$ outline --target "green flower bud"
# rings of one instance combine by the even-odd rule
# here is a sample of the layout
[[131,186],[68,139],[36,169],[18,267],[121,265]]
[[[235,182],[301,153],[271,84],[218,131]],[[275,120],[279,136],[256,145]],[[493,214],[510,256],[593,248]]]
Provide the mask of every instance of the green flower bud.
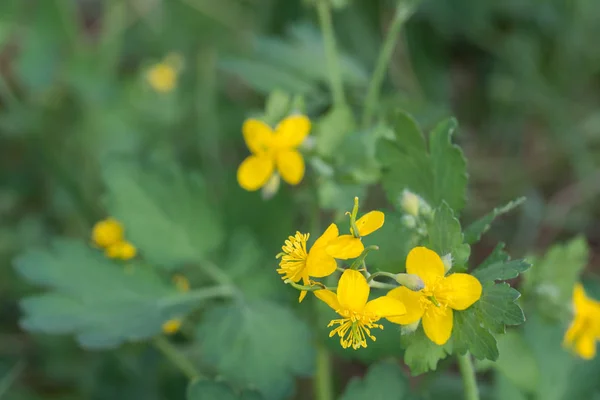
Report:
[[425,286],[424,281],[417,275],[404,273],[400,273],[395,275],[395,279],[400,285],[404,286],[413,291],[418,291],[422,290]]

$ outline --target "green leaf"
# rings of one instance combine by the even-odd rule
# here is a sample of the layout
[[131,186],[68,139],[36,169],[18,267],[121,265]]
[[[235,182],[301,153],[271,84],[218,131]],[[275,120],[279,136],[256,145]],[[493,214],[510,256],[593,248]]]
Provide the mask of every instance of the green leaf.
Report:
[[177,167],[159,171],[134,165],[130,163],[116,162],[104,166],[103,177],[108,190],[108,211],[125,225],[125,237],[136,246],[144,258],[154,264],[167,268],[175,268],[186,262],[201,262],[208,253],[219,246],[224,236],[218,211],[208,201],[208,189],[198,175],[185,173]]
[[463,243],[463,238],[460,223],[447,203],[442,202],[441,206],[434,211],[433,218],[428,224],[429,242],[429,248],[435,251],[438,255],[443,256],[447,254],[452,254],[455,266],[464,266],[470,254],[470,250],[469,246]]
[[419,237],[414,230],[405,226],[402,220],[402,215],[395,213],[386,213],[383,227],[364,238],[365,245],[379,245],[379,250],[369,253],[367,259],[367,263],[371,271],[385,271],[393,273],[405,272],[405,268],[406,258],[410,250],[418,244]]
[[506,283],[498,283],[496,284],[488,283],[483,286],[482,297],[469,309],[473,309],[485,327],[496,333],[505,333],[505,325],[519,325],[526,321],[522,310],[516,301],[520,296],[519,292],[511,287]]
[[355,128],[355,122],[353,114],[351,110],[347,108],[335,108],[319,119],[315,127],[316,147],[318,154],[326,158],[334,158],[339,148],[347,137]]
[[452,334],[452,338],[454,349],[458,354],[464,354],[468,351],[479,360],[488,359],[493,361],[497,359],[499,354],[495,338],[491,335],[489,331],[481,326],[481,322],[474,307],[473,306],[463,311],[454,311],[454,324]]
[[537,389],[539,380],[539,368],[529,345],[521,334],[516,331],[510,331],[505,334],[498,337],[499,358],[493,365],[495,369],[505,376],[512,383],[520,389],[529,393],[533,393]]
[[463,209],[466,202],[466,189],[468,180],[466,170],[466,160],[459,146],[452,144],[451,137],[457,126],[457,121],[453,118],[449,118],[436,126],[432,131],[430,135],[430,154],[434,179],[434,205],[439,205],[444,201],[448,203],[453,210],[459,211]]
[[314,350],[311,344],[310,332],[307,326],[288,309],[278,304],[258,300],[219,306],[209,309],[198,327],[197,334],[203,361],[212,366],[229,381],[242,387],[256,387],[266,400],[277,399],[292,395],[295,376],[309,376],[314,370]]
[[100,252],[79,241],[73,240],[55,240],[50,250],[32,250],[15,259],[15,267],[19,274],[30,282],[50,289],[48,293],[27,297],[20,302],[24,315],[20,325],[30,331],[57,334],[75,334],[78,342],[85,348],[114,348],[125,341],[137,341],[149,338],[161,332],[161,325],[169,319],[182,316],[193,308],[197,300],[193,292],[180,293],[171,285],[165,284],[151,269],[143,265],[130,265],[126,268],[109,260]]
[[472,273],[481,283],[492,281],[513,279],[531,267],[531,264],[524,260],[514,260],[510,261],[501,261],[481,267],[481,266],[474,270]]
[[413,333],[402,336],[402,341],[405,347],[404,361],[410,368],[412,376],[417,375],[430,371],[435,371],[439,361],[447,357],[452,352],[450,343],[443,346],[439,346],[432,342],[425,334],[421,326]]
[[400,400],[409,398],[409,390],[406,378],[398,364],[394,362],[389,361],[376,364],[370,367],[366,375],[363,379],[353,378],[349,383],[340,399],[341,400],[361,400],[365,399],[374,400]]
[[505,252],[504,247],[505,249],[505,243],[499,242],[494,249],[486,259],[478,266],[476,270],[486,268],[491,265],[496,263],[503,262],[509,262],[510,258],[509,254]]
[[[417,122],[408,114],[400,110],[392,115],[391,125],[393,126],[396,140],[400,147],[410,154],[424,154],[427,150],[425,138]],[[393,144],[391,145],[395,146],[397,145]]]
[[500,207],[494,208],[493,211],[469,225],[465,230],[464,235],[466,243],[471,244],[478,242],[481,238],[481,236],[489,230],[493,221],[499,216],[509,212],[524,203],[526,199],[525,197],[520,197]]
[[216,382],[204,380],[201,380],[190,383],[187,390],[187,400],[261,400],[261,396],[257,393],[245,391],[237,395],[230,386],[222,382]]

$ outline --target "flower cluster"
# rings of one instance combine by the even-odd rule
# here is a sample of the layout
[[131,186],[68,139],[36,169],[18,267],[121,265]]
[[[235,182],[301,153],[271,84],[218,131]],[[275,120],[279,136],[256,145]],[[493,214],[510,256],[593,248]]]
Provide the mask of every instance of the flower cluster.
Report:
[[[371,330],[384,328],[378,322],[382,317],[395,324],[414,326],[422,319],[425,333],[435,344],[442,345],[450,339],[453,323],[453,310],[465,310],[481,298],[482,285],[472,274],[456,273],[447,276],[442,259],[433,251],[424,247],[416,247],[408,254],[406,266],[407,274],[368,273],[365,262],[368,251],[377,246],[364,247],[361,238],[383,227],[385,216],[381,211],[371,211],[357,220],[358,198],[350,214],[350,234],[340,235],[337,225],[331,224],[307,251],[309,235],[298,232],[286,240],[281,252],[277,256],[280,260],[278,272],[284,281],[300,290],[300,302],[309,290],[314,292],[315,296],[331,307],[341,317],[331,321],[328,326],[333,327],[329,337],[338,336],[342,347],[357,349],[367,346],[367,339],[376,340]],[[377,274],[384,274],[403,284],[384,295],[369,301],[370,289]],[[357,259],[341,275],[336,288],[330,288],[310,278],[322,278],[333,274],[338,269],[337,260]]]
[[93,228],[92,233],[92,239],[95,245],[105,250],[105,255],[110,258],[125,260],[133,259],[137,254],[137,250],[135,246],[124,238],[124,228],[120,222],[113,218],[107,218],[107,219],[97,222]]
[[596,353],[596,341],[600,340],[600,302],[594,300],[587,297],[584,289],[581,284],[576,284],[573,291],[573,305],[574,317],[572,322],[564,337],[563,345],[585,359],[593,359]]

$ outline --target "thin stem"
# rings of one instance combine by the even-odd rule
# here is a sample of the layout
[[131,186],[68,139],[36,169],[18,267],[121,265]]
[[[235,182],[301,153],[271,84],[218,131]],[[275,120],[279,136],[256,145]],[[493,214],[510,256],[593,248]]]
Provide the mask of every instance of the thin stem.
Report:
[[395,274],[390,273],[388,272],[380,271],[369,275],[367,278],[367,283],[371,282],[373,279],[379,276],[383,276],[388,277],[395,280]]
[[338,289],[335,287],[329,287],[319,282],[313,281],[311,286],[298,284],[288,279],[284,283],[288,284],[293,287],[299,290],[310,291],[314,291],[326,289],[326,290],[330,290],[332,291]]
[[339,62],[339,56],[337,50],[335,37],[332,23],[331,10],[328,0],[318,0],[316,6],[324,41],[324,45],[328,68],[330,89],[332,93],[334,106],[338,108],[346,108],[346,102],[342,78]]
[[351,264],[350,269],[354,269],[357,270],[361,265],[366,272],[367,268],[364,260],[370,251],[375,250],[379,250],[379,247],[375,245],[371,245],[366,247],[365,247],[363,251],[355,261]]
[[465,400],[479,400],[479,394],[476,380],[476,376],[470,354],[466,354],[457,356],[459,368],[462,376],[464,386]]
[[367,128],[370,123],[376,107],[378,103],[382,84],[384,78],[392,55],[395,48],[400,31],[404,23],[412,13],[414,5],[406,0],[399,0],[397,4],[396,11],[386,36],[382,47],[378,57],[374,71],[370,81],[365,101],[362,122],[363,127]]
[[325,346],[321,344],[317,346],[316,374],[315,389],[315,400],[333,400],[334,398],[333,394],[331,361],[329,353]]
[[186,375],[191,380],[202,378],[202,375],[185,355],[184,355],[172,344],[163,336],[159,336],[154,339],[154,344],[158,350]]

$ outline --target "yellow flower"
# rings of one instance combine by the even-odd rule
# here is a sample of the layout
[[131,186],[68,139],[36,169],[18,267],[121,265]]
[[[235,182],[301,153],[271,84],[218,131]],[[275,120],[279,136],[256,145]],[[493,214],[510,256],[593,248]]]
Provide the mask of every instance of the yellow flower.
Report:
[[128,260],[133,258],[137,255],[137,250],[135,246],[128,241],[122,240],[122,241],[115,243],[111,245],[106,248],[105,253],[107,257],[112,258],[124,260]]
[[104,220],[97,222],[94,226],[92,232],[92,239],[95,244],[100,247],[105,248],[117,243],[123,240],[124,230],[123,226],[114,218],[108,218]]
[[[310,235],[296,232],[295,236],[289,236],[282,248],[282,252],[276,258],[282,257],[277,272],[282,275],[283,280],[290,280],[295,283],[302,279],[304,285],[310,285],[309,277],[322,278],[330,275],[337,269],[337,264],[334,257],[328,255],[325,250],[328,244],[334,239],[338,237],[338,229],[335,224],[331,224],[323,234],[319,237],[308,251],[306,245]],[[306,291],[301,291],[299,299],[300,303],[306,295]]]
[[176,66],[167,59],[165,61],[155,64],[147,71],[146,78],[151,87],[158,92],[165,93],[172,91],[176,85],[178,72]]
[[242,128],[243,135],[248,148],[252,154],[241,163],[237,172],[237,179],[242,188],[249,191],[255,191],[266,185],[273,174],[278,172],[285,182],[295,186],[302,180],[305,170],[304,160],[300,152],[296,150],[310,132],[311,126],[310,120],[305,115],[294,115],[286,118],[278,124],[274,130],[263,122],[255,119],[250,119],[245,122]]
[[364,246],[360,238],[368,235],[382,227],[384,223],[384,214],[379,211],[371,211],[356,221],[356,227],[358,231],[358,237],[351,235],[341,235],[330,243],[326,250],[328,254],[338,259],[348,259],[357,257],[364,251]]
[[179,291],[184,292],[188,292],[190,289],[190,285],[189,281],[185,276],[178,274],[172,277],[173,282]]
[[596,341],[600,339],[600,302],[594,300],[587,297],[582,284],[576,284],[573,291],[573,296],[574,318],[564,337],[563,345],[572,350],[584,359],[591,359],[595,357],[596,351]]
[[162,325],[162,329],[164,333],[170,335],[175,333],[180,329],[182,322],[181,320],[177,319],[172,319],[167,321]]
[[445,344],[451,336],[453,325],[453,310],[465,310],[481,298],[482,288],[481,283],[472,275],[461,273],[455,273],[445,277],[444,264],[439,256],[433,251],[424,247],[416,247],[410,251],[407,258],[406,267],[407,273],[418,275],[425,284],[425,288],[418,292],[412,291],[405,287],[399,287],[390,291],[387,295],[404,303],[407,309],[407,313],[399,317],[387,317],[389,321],[403,325],[410,325],[422,319],[424,331],[430,340],[439,345]]
[[406,309],[403,303],[389,296],[383,296],[367,302],[370,292],[370,288],[364,276],[356,270],[346,269],[338,282],[337,294],[329,290],[319,290],[314,292],[316,296],[327,304],[343,318],[332,320],[327,327],[337,326],[330,332],[329,337],[339,335],[341,347],[346,348],[351,347],[356,350],[361,347],[367,347],[367,337],[374,341],[377,339],[371,334],[371,329],[383,329],[382,325],[375,323],[380,319],[386,317],[398,317],[406,313]]

